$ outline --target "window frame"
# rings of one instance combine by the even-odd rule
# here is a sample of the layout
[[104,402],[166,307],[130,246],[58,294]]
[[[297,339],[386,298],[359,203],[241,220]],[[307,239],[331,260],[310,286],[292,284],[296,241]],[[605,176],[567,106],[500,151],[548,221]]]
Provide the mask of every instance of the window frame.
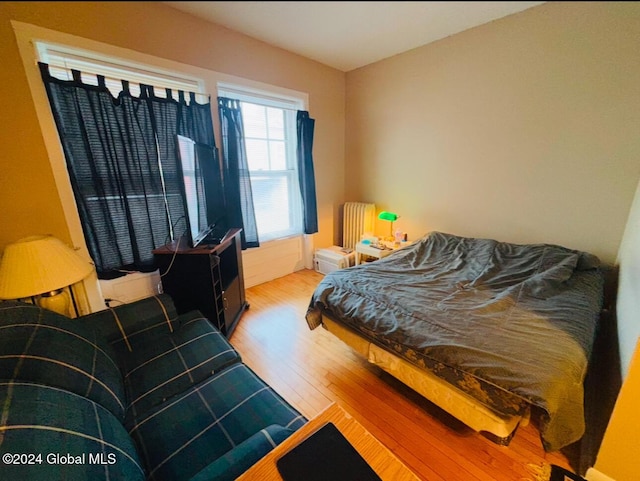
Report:
[[[274,108],[282,110],[285,115],[284,124],[285,150],[287,170],[249,170],[252,178],[252,189],[254,180],[258,176],[270,178],[285,178],[287,183],[287,192],[289,200],[289,222],[290,228],[283,230],[266,233],[259,231],[260,222],[256,219],[258,226],[258,236],[261,242],[267,242],[297,236],[304,235],[303,216],[303,209],[298,177],[298,170],[296,156],[297,141],[296,120],[296,112],[305,109],[305,100],[301,98],[225,83],[218,83],[218,95],[222,97],[231,98],[244,103],[248,103],[268,108]],[[296,205],[292,207],[292,198],[295,198]],[[257,211],[255,204],[256,200],[254,196],[254,211]],[[245,127],[245,143],[247,137]],[[269,141],[268,134],[265,141]]]

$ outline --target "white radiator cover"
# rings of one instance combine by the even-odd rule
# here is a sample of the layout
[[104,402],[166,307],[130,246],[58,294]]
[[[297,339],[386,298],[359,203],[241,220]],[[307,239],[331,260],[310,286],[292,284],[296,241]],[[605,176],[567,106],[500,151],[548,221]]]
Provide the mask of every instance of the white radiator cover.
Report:
[[343,248],[355,249],[356,244],[361,240],[361,236],[366,232],[373,233],[375,224],[375,214],[376,208],[374,203],[356,202],[348,202],[344,204],[343,215]]

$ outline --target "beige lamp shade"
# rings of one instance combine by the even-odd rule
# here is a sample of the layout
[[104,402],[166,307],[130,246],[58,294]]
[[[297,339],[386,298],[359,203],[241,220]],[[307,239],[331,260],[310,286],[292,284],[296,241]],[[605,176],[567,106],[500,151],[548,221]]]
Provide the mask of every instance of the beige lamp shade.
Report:
[[50,236],[31,236],[6,246],[0,264],[0,299],[20,299],[51,292],[69,286],[87,277],[94,269],[91,263],[83,259],[72,249],[57,238]]

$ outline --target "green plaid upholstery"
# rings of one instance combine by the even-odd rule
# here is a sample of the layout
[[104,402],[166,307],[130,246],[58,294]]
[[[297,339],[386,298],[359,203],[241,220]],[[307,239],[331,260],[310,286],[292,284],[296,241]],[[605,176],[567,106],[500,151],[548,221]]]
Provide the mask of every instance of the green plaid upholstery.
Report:
[[160,294],[81,317],[82,321],[96,327],[109,343],[119,350],[131,350],[138,345],[145,345],[148,334],[169,333],[173,331],[172,319],[177,318],[177,312],[170,296],[164,294]]
[[149,480],[186,480],[203,470],[213,461],[223,456],[252,436],[268,426],[275,424],[294,431],[307,421],[244,364],[234,364],[199,384],[183,394],[175,397],[142,416],[126,420],[126,425],[138,447],[138,451],[146,466]]
[[293,431],[278,425],[271,425],[263,429],[238,445],[223,456],[216,460],[190,479],[190,481],[233,481],[269,452],[293,433]]
[[0,463],[0,479],[41,480],[163,480],[178,481],[233,480],[307,421],[248,368],[226,338],[197,311],[178,316],[170,296],[160,295],[72,320],[30,304],[10,301],[0,303],[0,453],[42,455],[29,465]]
[[[0,480],[38,481],[58,481],[119,480],[136,481],[145,479],[133,442],[119,421],[107,410],[100,405],[84,397],[58,388],[22,382],[0,382],[0,405],[2,410],[0,420],[0,450],[3,456],[0,465]],[[7,464],[7,454],[32,454],[32,464]],[[67,460],[72,459],[75,463],[63,462],[63,458]]]
[[11,301],[0,303],[0,380],[28,381],[61,388],[86,397],[102,405],[122,420],[125,415],[125,401],[123,381],[120,370],[112,357],[112,349],[96,331],[78,322],[48,310],[29,304]]
[[118,361],[122,369],[129,408],[134,416],[142,414],[153,407],[201,382],[213,374],[232,364],[240,361],[240,356],[222,334],[205,318],[197,310],[180,316],[173,321],[174,333],[152,336],[143,346],[139,345],[131,352],[125,350],[118,353]]

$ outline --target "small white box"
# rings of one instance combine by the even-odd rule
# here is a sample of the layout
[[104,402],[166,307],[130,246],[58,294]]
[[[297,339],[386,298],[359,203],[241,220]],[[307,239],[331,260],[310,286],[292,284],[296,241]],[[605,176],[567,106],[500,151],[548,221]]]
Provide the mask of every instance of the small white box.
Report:
[[336,270],[348,267],[353,266],[355,262],[355,252],[344,252],[340,246],[333,246],[332,247],[316,250],[314,258],[314,262],[315,270],[320,273],[327,274]]

